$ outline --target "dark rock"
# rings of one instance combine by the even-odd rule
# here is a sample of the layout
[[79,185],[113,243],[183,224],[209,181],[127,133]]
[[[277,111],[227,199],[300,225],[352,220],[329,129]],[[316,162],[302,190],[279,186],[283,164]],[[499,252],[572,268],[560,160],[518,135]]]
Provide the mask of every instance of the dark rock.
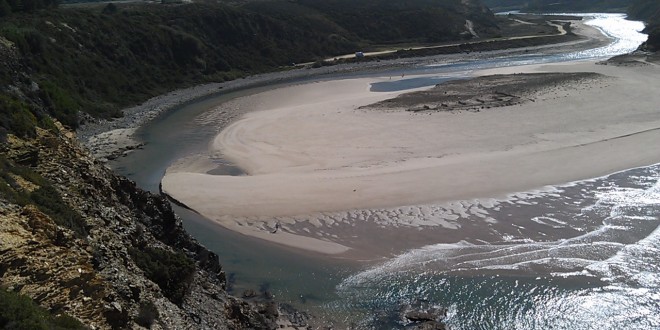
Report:
[[255,290],[249,289],[247,290],[245,290],[242,295],[245,298],[253,298],[258,296],[258,294]]
[[427,321],[425,322],[420,324],[416,324],[409,326],[406,327],[407,330],[447,330],[448,328],[445,324],[435,321]]
[[410,311],[405,314],[405,318],[411,321],[415,322],[434,321],[436,320],[438,316],[427,312],[415,311]]
[[37,150],[28,150],[18,155],[17,155],[15,159],[15,162],[20,165],[31,167],[33,167],[37,165],[39,160],[39,151]]
[[264,314],[267,318],[273,319],[279,316],[278,308],[276,303],[271,301],[272,302],[267,302],[261,303],[257,305],[257,309],[260,314]]

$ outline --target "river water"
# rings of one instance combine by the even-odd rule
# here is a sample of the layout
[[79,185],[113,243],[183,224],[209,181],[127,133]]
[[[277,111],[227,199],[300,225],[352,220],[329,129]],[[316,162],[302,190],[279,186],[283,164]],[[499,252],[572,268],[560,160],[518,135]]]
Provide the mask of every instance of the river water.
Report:
[[[454,329],[660,329],[660,165],[626,170],[604,177],[550,187],[534,192],[523,192],[489,206],[489,216],[496,221],[514,220],[519,228],[516,232],[503,234],[500,243],[476,244],[458,240],[453,244],[432,245],[409,251],[392,259],[363,264],[339,260],[329,260],[240,235],[213,224],[192,212],[174,206],[187,230],[202,243],[218,254],[230,279],[230,287],[237,295],[247,288],[270,291],[280,301],[288,302],[342,328],[348,327],[384,329],[405,327],[406,321],[401,315],[401,309],[411,305],[417,308],[448,307],[447,323]],[[136,181],[143,188],[156,191],[166,168],[181,157],[203,151],[218,130],[219,124],[208,120],[214,112],[223,111],[222,104],[228,100],[277,86],[267,86],[218,96],[183,106],[158,118],[137,133],[148,145],[111,165],[120,173]],[[373,90],[397,90],[420,87],[463,76],[472,70],[505,66],[600,58],[632,51],[646,38],[639,32],[643,27],[642,23],[626,21],[621,15],[592,14],[590,23],[612,38],[612,43],[606,47],[560,55],[545,56],[533,54],[406,68],[407,73],[432,73],[433,77],[404,79],[394,84],[373,86]],[[227,165],[220,174],[228,175],[239,174],[240,170]],[[400,74],[398,70],[378,76]]]

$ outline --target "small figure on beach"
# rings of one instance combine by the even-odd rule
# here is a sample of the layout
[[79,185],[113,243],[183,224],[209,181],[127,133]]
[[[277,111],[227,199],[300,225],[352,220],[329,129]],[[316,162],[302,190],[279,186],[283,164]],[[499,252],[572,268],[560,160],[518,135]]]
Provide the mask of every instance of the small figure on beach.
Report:
[[275,229],[270,233],[277,233],[277,232],[281,227],[281,225],[279,221],[275,224]]

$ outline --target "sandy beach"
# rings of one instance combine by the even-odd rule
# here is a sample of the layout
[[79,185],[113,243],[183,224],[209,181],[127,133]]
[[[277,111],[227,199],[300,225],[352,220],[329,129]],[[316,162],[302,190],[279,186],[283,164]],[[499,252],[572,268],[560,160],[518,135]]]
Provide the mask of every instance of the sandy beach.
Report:
[[[222,131],[212,143],[210,154],[219,153],[246,172],[245,176],[223,176],[206,174],[208,167],[200,166],[197,158],[190,167],[182,163],[170,169],[163,180],[163,191],[207,217],[231,229],[287,245],[325,253],[341,253],[353,248],[348,239],[331,231],[322,238],[313,229],[296,230],[296,225],[336,214],[347,214],[341,222],[347,224],[355,210],[400,209],[417,205],[440,205],[462,200],[506,199],[509,194],[599,176],[626,169],[660,162],[660,115],[657,111],[660,97],[655,91],[660,71],[656,65],[625,67],[597,65],[591,61],[565,64],[519,67],[477,72],[476,76],[510,73],[537,72],[594,72],[603,76],[587,81],[574,81],[537,90],[525,103],[479,110],[433,110],[416,112],[381,105],[362,107],[396,97],[403,92],[369,92],[370,84],[391,78],[338,80],[301,85],[268,91],[239,101],[254,110]],[[432,225],[451,229],[452,223],[437,221],[432,223],[409,223],[411,227]],[[399,216],[390,218],[395,225]]]

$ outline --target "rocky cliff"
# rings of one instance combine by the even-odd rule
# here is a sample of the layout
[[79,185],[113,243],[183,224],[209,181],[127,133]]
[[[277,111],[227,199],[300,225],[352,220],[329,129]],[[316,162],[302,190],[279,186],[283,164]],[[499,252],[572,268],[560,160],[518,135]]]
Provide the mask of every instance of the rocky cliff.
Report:
[[[0,37],[0,117],[0,289],[29,297],[52,315],[69,315],[93,329],[151,328],[156,329],[273,329],[282,325],[297,328],[305,319],[294,311],[282,312],[283,307],[265,298],[253,297],[250,302],[227,295],[225,276],[217,256],[202,246],[187,234],[165,198],[140,190],[133,181],[116,175],[91,156],[76,140],[75,133],[65,128],[49,112],[49,102],[57,102],[55,95],[48,95],[34,77],[35,73],[26,66],[16,46],[5,38]],[[7,306],[16,311],[24,309],[20,299],[14,299],[15,295],[1,294],[0,328],[53,329],[42,322],[43,316],[24,312],[7,315]]]
[[98,162],[79,146],[73,134],[56,124],[57,130],[37,129],[34,138],[19,138],[10,134],[0,148],[2,167],[0,195],[0,284],[2,288],[26,295],[55,314],[65,313],[96,329],[124,328],[203,329],[279,328],[281,323],[291,325],[290,316],[280,312],[278,305],[269,301],[247,302],[228,295],[225,290],[225,275],[216,255],[203,247],[187,234],[165,198],[143,191],[126,178],[117,176]]

